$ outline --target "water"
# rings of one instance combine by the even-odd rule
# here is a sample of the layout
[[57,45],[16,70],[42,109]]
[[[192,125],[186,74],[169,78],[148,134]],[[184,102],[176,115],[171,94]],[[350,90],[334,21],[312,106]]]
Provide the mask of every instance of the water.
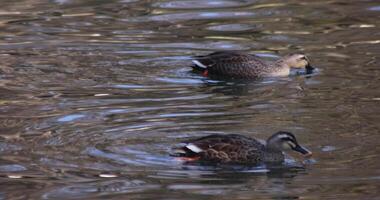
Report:
[[[2,0],[0,11],[0,199],[245,199],[378,199],[380,188],[379,130],[380,96],[379,88],[380,16],[379,1],[278,1],[230,0],[204,1],[114,0],[110,1],[36,0],[14,2]],[[296,134],[300,143],[313,151],[315,162],[304,162],[305,168],[268,169],[261,167],[250,169],[230,169],[181,164],[168,156],[170,147],[184,139],[214,133],[237,133],[264,139],[279,130],[287,130]],[[257,54],[267,59],[294,52],[305,52],[319,72],[311,77],[295,75],[285,78],[245,82],[226,82],[208,79],[189,72],[189,57],[221,50],[242,50]],[[291,154],[298,164],[303,161],[298,156]]]

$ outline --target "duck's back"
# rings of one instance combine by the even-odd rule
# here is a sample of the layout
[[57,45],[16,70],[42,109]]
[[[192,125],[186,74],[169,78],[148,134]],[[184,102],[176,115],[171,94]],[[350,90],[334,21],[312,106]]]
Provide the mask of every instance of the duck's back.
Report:
[[205,71],[203,70],[208,70],[209,74],[234,78],[254,78],[264,76],[268,71],[270,63],[262,60],[257,56],[240,52],[228,51],[220,51],[205,56],[201,56],[195,57],[193,61],[195,65],[192,67],[196,70]]
[[189,157],[199,157],[199,160],[216,162],[221,163],[247,163],[256,164],[264,161],[264,145],[257,140],[240,135],[233,134],[227,135],[223,135],[215,134],[193,140],[185,141],[186,145],[181,149],[184,153],[180,156]]

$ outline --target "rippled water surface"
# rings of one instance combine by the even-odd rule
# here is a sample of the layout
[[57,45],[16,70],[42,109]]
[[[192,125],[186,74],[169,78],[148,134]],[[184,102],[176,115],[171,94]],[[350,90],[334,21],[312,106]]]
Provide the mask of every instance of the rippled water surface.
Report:
[[[203,1],[199,0],[112,0],[106,1],[84,0],[27,0],[19,1],[1,0],[0,17],[0,199],[219,199],[378,199],[380,194],[380,115],[380,70],[379,66],[380,44],[380,2],[373,0],[292,1],[228,0]],[[300,143],[314,151],[314,162],[306,163],[304,168],[288,168],[268,169],[264,167],[241,169],[186,165],[169,157],[170,147],[184,139],[215,133],[237,133],[264,139],[280,129],[296,133]],[[191,73],[188,67],[190,56],[209,53],[218,50],[241,50],[254,53],[267,59],[295,52],[306,53],[319,72],[311,77],[293,75],[286,78],[240,82],[213,80]],[[298,164],[302,161],[300,157],[292,154]]]

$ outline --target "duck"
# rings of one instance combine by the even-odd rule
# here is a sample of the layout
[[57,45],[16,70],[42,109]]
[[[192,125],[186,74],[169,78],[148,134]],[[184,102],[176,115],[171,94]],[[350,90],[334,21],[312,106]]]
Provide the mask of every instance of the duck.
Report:
[[255,55],[237,51],[218,51],[216,52],[202,56],[196,56],[192,58],[192,67],[194,72],[199,72],[206,76],[210,76],[225,77],[235,79],[253,79],[265,77],[280,77],[289,76],[291,68],[296,68],[298,69],[305,68],[307,74],[311,74],[315,68],[310,65],[309,59],[303,54],[291,54],[280,58],[274,61],[267,61]]
[[312,152],[298,143],[296,137],[292,133],[284,131],[279,131],[268,138],[265,143],[257,139],[238,134],[214,134],[186,141],[183,142],[173,148],[172,156],[179,158],[179,160],[187,162],[204,162],[228,164],[248,164],[250,165],[269,164],[283,163],[285,158],[284,150],[291,150],[302,154],[306,157],[311,157]]

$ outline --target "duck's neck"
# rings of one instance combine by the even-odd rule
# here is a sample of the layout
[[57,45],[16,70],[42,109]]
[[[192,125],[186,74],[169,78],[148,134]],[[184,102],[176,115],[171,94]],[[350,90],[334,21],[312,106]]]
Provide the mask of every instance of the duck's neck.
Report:
[[279,60],[273,62],[272,65],[272,69],[270,73],[271,76],[288,76],[290,73],[290,67],[285,63],[283,59],[279,59]]
[[284,153],[280,150],[276,148],[271,147],[271,145],[270,144],[265,147],[265,162],[282,162],[284,159]]

